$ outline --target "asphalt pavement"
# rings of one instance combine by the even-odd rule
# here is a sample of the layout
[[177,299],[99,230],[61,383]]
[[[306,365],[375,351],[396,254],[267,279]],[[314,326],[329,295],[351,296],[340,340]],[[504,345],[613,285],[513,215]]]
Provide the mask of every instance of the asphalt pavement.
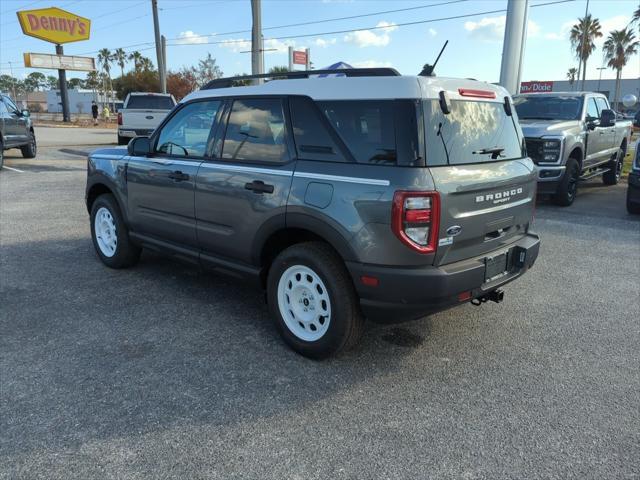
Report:
[[83,202],[86,162],[83,156],[60,151],[91,149],[72,137],[59,144],[53,131],[52,147],[41,144],[37,160],[23,160],[17,151],[8,151],[0,180],[0,478],[49,479],[199,478],[320,479],[640,479],[640,218],[627,215],[624,206],[625,185],[605,187],[595,179],[582,187],[574,207],[558,208],[541,198],[536,211],[535,228],[543,238],[539,259],[529,274],[507,286],[503,304],[467,305],[414,322],[389,327],[369,324],[358,348],[338,358],[322,362],[309,361],[286,348],[272,327],[262,293],[227,277],[207,273],[148,252],[134,269],[109,271],[97,259],[90,240],[88,216]]

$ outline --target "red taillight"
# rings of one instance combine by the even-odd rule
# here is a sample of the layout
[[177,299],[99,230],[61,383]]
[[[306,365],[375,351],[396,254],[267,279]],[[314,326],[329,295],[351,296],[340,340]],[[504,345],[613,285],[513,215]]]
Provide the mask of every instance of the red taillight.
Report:
[[481,90],[460,88],[458,91],[461,96],[467,96],[483,98],[487,98],[496,99],[496,93],[492,91]]
[[122,125],[122,114],[123,113],[119,112],[118,111],[117,118],[118,125]]
[[421,253],[432,253],[436,251],[439,231],[440,205],[440,195],[436,192],[397,191],[394,195],[392,210],[392,230],[401,241],[411,248]]

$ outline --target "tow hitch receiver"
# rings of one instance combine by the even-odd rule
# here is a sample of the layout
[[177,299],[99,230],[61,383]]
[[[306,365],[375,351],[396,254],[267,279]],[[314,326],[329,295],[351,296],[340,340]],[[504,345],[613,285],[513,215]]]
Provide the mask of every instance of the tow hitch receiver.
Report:
[[483,303],[490,301],[497,303],[501,303],[504,298],[504,291],[499,289],[495,289],[497,290],[492,291],[486,295],[477,298],[472,300],[471,303],[476,306],[479,306]]

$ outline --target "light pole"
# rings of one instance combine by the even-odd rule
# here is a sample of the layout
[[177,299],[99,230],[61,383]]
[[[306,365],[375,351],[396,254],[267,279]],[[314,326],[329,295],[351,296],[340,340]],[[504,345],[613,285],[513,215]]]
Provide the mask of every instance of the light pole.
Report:
[[600,71],[599,76],[597,87],[597,91],[600,92],[600,88],[602,73],[602,71],[606,69],[608,67],[599,67],[596,69]]
[[499,83],[508,90],[511,95],[518,93],[521,75],[522,61],[527,30],[528,0],[508,0],[505,30],[503,46],[503,51]]

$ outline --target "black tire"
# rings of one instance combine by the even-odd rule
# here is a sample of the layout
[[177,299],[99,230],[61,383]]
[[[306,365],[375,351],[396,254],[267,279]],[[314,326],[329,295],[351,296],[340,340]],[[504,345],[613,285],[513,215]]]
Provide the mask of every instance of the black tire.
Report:
[[553,198],[554,204],[561,206],[571,206],[575,199],[577,194],[578,183],[580,175],[580,169],[578,161],[573,158],[569,158],[567,162],[565,171],[557,190]]
[[37,153],[37,147],[36,140],[34,132],[29,132],[29,143],[21,147],[21,153],[24,158],[35,158]]
[[[307,242],[292,246],[280,253],[272,263],[267,280],[267,296],[270,312],[277,329],[284,340],[292,349],[304,356],[315,359],[323,359],[347,350],[355,345],[362,335],[364,322],[357,295],[349,274],[341,258],[332,248],[321,242]],[[280,310],[278,292],[280,280],[289,268],[300,266],[310,269],[324,284],[329,301],[330,314],[328,318],[329,323],[321,337],[312,341],[306,341],[295,334],[287,324]],[[293,311],[289,309],[290,314],[295,317]],[[319,314],[320,321],[325,317]]]
[[[93,244],[97,254],[100,259],[106,266],[116,269],[126,268],[132,266],[140,259],[141,248],[133,244],[129,239],[128,230],[116,200],[111,194],[102,194],[94,202],[91,209],[90,221],[90,225]],[[115,233],[116,241],[115,252],[110,256],[104,253],[99,245],[96,230],[96,216],[102,209],[106,209],[111,216],[115,227]]]
[[624,151],[621,147],[617,153],[615,157],[612,161],[608,163],[606,167],[610,169],[609,171],[603,174],[602,178],[604,185],[616,185],[619,181],[621,177],[622,170],[624,159]]
[[2,169],[4,161],[4,145],[1,139],[0,140],[0,170]]
[[131,138],[118,135],[118,145],[127,145],[129,142],[130,139]]
[[626,207],[629,214],[640,214],[640,204],[631,202],[630,187],[628,187],[626,201]]

